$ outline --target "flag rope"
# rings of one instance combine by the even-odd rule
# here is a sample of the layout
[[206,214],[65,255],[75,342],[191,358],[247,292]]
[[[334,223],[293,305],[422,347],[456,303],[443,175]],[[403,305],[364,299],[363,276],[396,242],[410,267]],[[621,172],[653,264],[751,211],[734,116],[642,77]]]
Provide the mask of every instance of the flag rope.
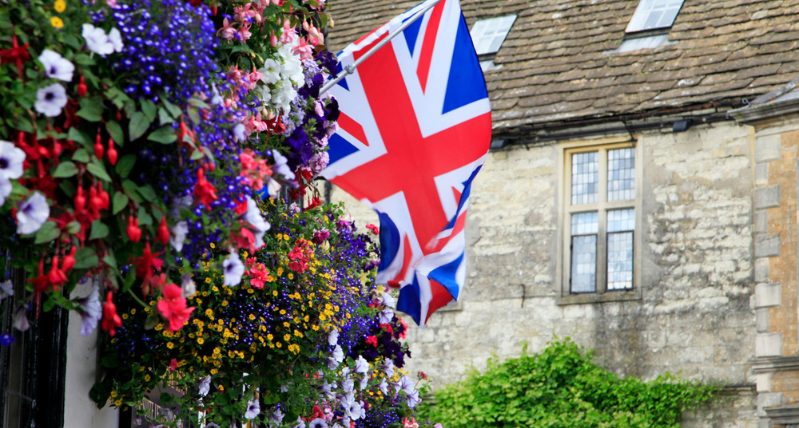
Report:
[[433,0],[415,15],[403,23],[397,30],[390,34],[353,63],[346,66],[336,79],[334,79],[326,83],[320,90],[320,96],[329,90],[348,75],[353,74],[355,70],[355,68],[390,41],[397,35],[403,31],[421,17],[428,11],[437,5],[442,0]]

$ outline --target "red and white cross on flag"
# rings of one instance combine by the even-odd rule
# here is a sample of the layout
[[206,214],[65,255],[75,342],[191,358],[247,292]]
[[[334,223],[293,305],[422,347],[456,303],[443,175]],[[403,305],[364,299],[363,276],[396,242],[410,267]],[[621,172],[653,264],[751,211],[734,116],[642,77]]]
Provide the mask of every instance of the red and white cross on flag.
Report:
[[471,184],[484,161],[490,144],[491,132],[490,106],[484,80],[468,29],[457,0],[430,0],[397,17],[346,48],[338,55],[340,70],[352,64],[386,38],[404,29],[360,64],[331,90],[340,107],[339,130],[330,139],[330,164],[323,174],[329,180],[375,210],[380,218],[381,261],[377,281],[401,289],[397,309],[410,314],[421,327],[434,311],[458,299],[465,279],[465,247],[464,228]]

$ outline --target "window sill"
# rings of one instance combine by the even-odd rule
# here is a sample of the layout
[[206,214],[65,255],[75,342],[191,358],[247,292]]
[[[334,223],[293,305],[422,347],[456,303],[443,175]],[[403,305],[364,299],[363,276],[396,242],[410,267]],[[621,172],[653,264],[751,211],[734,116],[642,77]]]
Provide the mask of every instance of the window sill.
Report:
[[577,294],[572,294],[564,296],[559,296],[556,300],[556,305],[586,304],[625,301],[641,300],[642,298],[641,293],[636,288],[635,290],[612,292],[608,292],[599,294],[595,293]]

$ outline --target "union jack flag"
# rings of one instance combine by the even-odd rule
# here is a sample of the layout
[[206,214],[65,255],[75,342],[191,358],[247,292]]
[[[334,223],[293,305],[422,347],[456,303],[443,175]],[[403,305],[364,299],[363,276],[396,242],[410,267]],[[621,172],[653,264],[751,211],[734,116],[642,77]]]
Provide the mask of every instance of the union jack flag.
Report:
[[[465,244],[464,229],[471,185],[487,154],[491,137],[490,105],[483,75],[458,0],[442,0],[367,59],[330,91],[338,101],[341,114],[338,121],[339,130],[329,140],[330,163],[323,175],[329,180],[375,210],[380,218],[380,240],[382,255],[377,278],[378,282],[401,288],[396,308],[410,315],[422,327],[434,311],[458,299],[465,280]],[[435,1],[429,0],[395,18],[344,49],[338,56],[340,69],[350,65],[405,22]]]

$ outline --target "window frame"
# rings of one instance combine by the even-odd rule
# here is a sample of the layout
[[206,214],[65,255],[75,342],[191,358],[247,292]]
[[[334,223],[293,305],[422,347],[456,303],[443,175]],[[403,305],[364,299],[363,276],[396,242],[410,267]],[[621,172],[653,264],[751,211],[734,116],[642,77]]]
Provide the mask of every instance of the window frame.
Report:
[[[479,58],[486,58],[490,56],[495,55],[498,53],[511,31],[515,22],[518,18],[518,14],[509,14],[511,15],[495,16],[497,17],[479,19],[473,24],[469,32],[475,46],[475,50]],[[503,20],[508,20],[510,23],[503,35],[498,47],[495,51],[477,52],[478,45],[485,36],[486,29],[483,29],[480,33],[476,34],[474,33],[479,29],[478,24],[488,25],[492,21],[500,21]],[[492,40],[499,36],[495,35]]]
[[[634,13],[625,29],[625,34],[632,34],[649,32],[667,30],[673,27],[674,23],[685,4],[685,0],[682,0],[680,5],[672,21],[669,25],[644,29],[647,18],[648,19],[651,9],[645,12],[641,8],[646,0],[639,0],[639,2]],[[632,24],[637,23],[636,18],[646,12],[647,16],[639,18],[640,25],[634,27]],[[659,0],[652,0],[653,2],[657,2]]]
[[[642,151],[638,140],[628,138],[609,138],[587,141],[560,143],[558,153],[558,203],[557,234],[556,303],[560,305],[613,301],[638,300],[642,299],[642,269],[641,262],[643,217],[641,208],[642,192]],[[607,290],[608,255],[607,250],[607,212],[610,210],[630,208],[635,209],[635,226],[633,232],[633,288],[625,290]],[[596,258],[596,292],[572,293],[570,281],[572,267],[571,262],[571,214],[597,211],[598,223]],[[635,148],[635,160],[636,166],[634,199],[621,201],[607,201],[608,149]],[[572,205],[571,168],[572,154],[598,151],[599,163],[598,189],[599,195],[596,203]]]

